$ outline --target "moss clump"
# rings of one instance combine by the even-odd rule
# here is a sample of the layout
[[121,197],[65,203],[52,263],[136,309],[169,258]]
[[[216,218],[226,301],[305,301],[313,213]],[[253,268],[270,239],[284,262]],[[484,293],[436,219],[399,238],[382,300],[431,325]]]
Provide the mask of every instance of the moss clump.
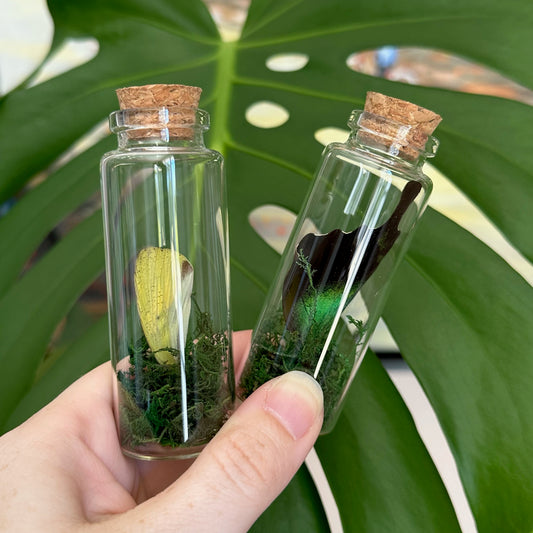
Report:
[[[337,312],[343,301],[344,283],[334,280],[330,283],[321,283],[318,287],[313,280],[318,271],[313,269],[310,260],[298,249],[294,261],[295,267],[287,277],[291,283],[285,283],[283,309],[264,320],[255,332],[250,354],[240,382],[240,394],[244,399],[266,381],[293,370],[299,370],[314,376],[323,350],[332,328],[340,328],[342,332],[336,332],[329,344],[316,377],[323,390],[324,400],[324,416],[323,429],[327,432],[333,425],[335,415],[344,390],[352,372],[366,328],[364,323],[348,315],[347,320],[356,330],[355,340],[344,325],[335,326]],[[360,286],[356,285],[351,290],[344,304],[344,308],[355,295]],[[349,338],[348,345],[342,341],[344,349],[340,351],[337,340]]]
[[[136,447],[144,444],[157,443],[163,446],[176,447],[184,446],[189,447],[201,445],[209,441],[227,419],[233,400],[232,384],[226,382],[225,378],[231,365],[229,359],[229,342],[226,332],[215,332],[209,314],[198,312],[196,329],[186,342],[185,352],[186,410],[182,407],[182,368],[179,351],[172,348],[163,348],[175,356],[176,364],[160,364],[143,336],[129,348],[129,369],[116,373],[119,384],[121,437],[124,445]],[[186,414],[187,441],[184,430],[184,410]]]
[[[298,370],[314,375],[328,333],[327,324],[313,321],[307,331],[288,331],[285,327],[285,320],[281,311],[267,321],[263,322],[261,331],[255,331],[254,340],[246,366],[240,381],[240,394],[243,399],[247,397],[265,382],[293,370]],[[342,353],[335,342],[331,342],[316,379],[322,388],[324,396],[324,430],[332,423],[334,414],[354,365],[358,347],[365,330],[362,322],[348,316],[348,320],[356,326],[357,330],[356,338],[352,342],[348,353]]]

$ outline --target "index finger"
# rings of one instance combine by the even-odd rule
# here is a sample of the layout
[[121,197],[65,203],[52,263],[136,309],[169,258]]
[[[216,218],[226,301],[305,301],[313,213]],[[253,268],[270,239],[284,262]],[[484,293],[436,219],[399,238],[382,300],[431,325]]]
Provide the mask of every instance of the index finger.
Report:
[[241,331],[233,332],[233,352],[235,375],[236,382],[238,381],[242,372],[251,344],[251,338],[252,330],[245,330]]

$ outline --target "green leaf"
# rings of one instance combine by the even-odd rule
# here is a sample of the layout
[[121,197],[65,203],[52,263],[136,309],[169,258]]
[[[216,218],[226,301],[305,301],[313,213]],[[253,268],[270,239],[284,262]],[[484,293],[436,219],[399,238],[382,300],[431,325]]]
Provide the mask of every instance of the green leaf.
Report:
[[[361,107],[367,90],[380,91],[433,109],[445,117],[438,134],[442,143],[436,163],[527,257],[533,258],[533,235],[528,215],[533,199],[533,150],[529,148],[533,108],[501,99],[405,85],[352,72],[345,64],[350,53],[387,44],[423,46],[446,50],[481,62],[532,88],[533,72],[528,64],[533,43],[533,4],[527,0],[442,0],[428,4],[425,0],[358,2],[310,0],[253,0],[241,40],[231,43],[221,42],[214,24],[201,0],[48,0],[55,26],[54,49],[69,37],[92,36],[100,43],[99,55],[87,63],[29,90],[23,85],[0,100],[0,202],[20,192],[34,175],[46,168],[117,107],[113,89],[126,85],[166,82],[203,86],[202,106],[210,110],[213,126],[207,143],[225,154],[229,193],[234,317],[237,328],[253,326],[279,258],[252,230],[247,218],[254,208],[269,202],[298,212],[322,149],[312,136],[319,127],[343,126],[352,108]],[[408,262],[402,266],[386,314],[401,349],[420,378],[448,436],[480,531],[530,531],[533,458],[527,454],[533,439],[526,422],[532,417],[528,384],[532,376],[527,354],[531,339],[531,289],[501,261],[462,230],[430,213],[416,239]],[[75,372],[75,360],[101,341],[88,332],[64,359],[59,359],[30,390],[53,330],[103,266],[100,213],[88,218],[18,280],[21,268],[44,235],[97,189],[98,159],[112,140],[106,139],[74,160],[24,197],[0,225],[3,260],[0,265],[0,422],[18,420],[64,387]],[[457,529],[453,512],[402,403],[372,358],[363,368],[336,431],[318,444],[347,528],[370,532],[394,515],[398,526],[411,531],[430,531],[440,519],[444,531]],[[259,100],[270,100],[287,108],[291,118],[277,129],[259,129],[245,121],[245,109]],[[316,502],[308,484],[297,481],[279,503],[296,523]],[[299,72],[272,72],[264,64],[271,55],[290,52],[309,55],[309,63]],[[414,493],[415,509],[404,492],[390,487],[413,487],[416,477],[422,488]],[[323,529],[319,513],[303,522]],[[274,531],[282,513],[276,512],[268,523]],[[380,454],[368,457],[368,440]],[[392,438],[384,439],[383,432],[392,424]],[[386,464],[391,465],[392,481],[386,478]],[[349,499],[354,489],[358,495],[356,503]],[[344,458],[335,465],[335,453]]]
[[401,266],[385,314],[387,324],[402,347],[402,353],[421,383],[437,415],[450,444],[480,533],[499,531],[530,531],[533,525],[531,498],[533,491],[533,464],[529,447],[533,439],[533,427],[530,422],[531,412],[531,385],[533,378],[533,360],[530,355],[533,342],[533,289],[502,260],[483,244],[444,217],[431,211],[426,215],[413,243],[406,262]]
[[0,427],[3,427],[8,416],[31,385],[50,338],[57,325],[90,282],[94,280],[101,270],[103,262],[103,251],[101,229],[101,213],[98,211],[75,228],[25,275],[0,301],[0,366],[4,369],[0,376]]
[[72,211],[93,195],[99,188],[99,178],[97,169],[93,165],[94,159],[100,157],[103,152],[110,149],[112,139],[108,137],[73,159],[53,173],[42,183],[28,192],[24,197],[24,201],[17,203],[0,222],[0,241],[5,249],[9,250],[0,264],[0,295],[16,281],[24,265],[34,251],[47,235],[51,231]]
[[329,531],[328,523],[318,494],[307,468],[303,465],[283,492],[263,514],[253,526],[250,531],[254,533],[269,533],[273,531],[285,531],[289,532],[304,531],[311,533],[320,533]]
[[[178,76],[182,82],[204,86],[209,84],[216,55],[218,41],[216,30],[200,0],[191,1],[183,14],[165,0],[155,4],[139,1],[90,2],[86,0],[74,3],[61,0],[50,0],[49,6],[62,40],[70,36],[91,35],[99,39],[100,51],[95,58],[84,65],[38,86],[8,94],[0,102],[0,119],[3,124],[11,124],[14,128],[11,132],[3,131],[0,135],[3,171],[0,177],[0,201],[7,198],[32,177],[34,173],[48,165],[91,128],[102,121],[116,106],[115,89],[121,86],[161,81]],[[22,138],[32,148],[31,157],[21,156],[20,143]],[[97,157],[93,157],[93,168],[97,169]],[[22,121],[21,117],[33,117]]]
[[109,351],[108,320],[107,315],[100,319],[93,325],[55,361],[41,379],[36,382],[20,402],[10,417],[6,425],[6,429],[10,429],[21,423],[53,399],[77,379],[101,363],[108,361],[110,356]]
[[461,532],[448,495],[431,459],[418,434],[412,418],[383,367],[373,353],[367,353],[354,382],[339,420],[333,432],[318,439],[316,448],[340,511],[344,532],[354,532],[381,533],[387,531],[398,533],[423,532],[448,533]]

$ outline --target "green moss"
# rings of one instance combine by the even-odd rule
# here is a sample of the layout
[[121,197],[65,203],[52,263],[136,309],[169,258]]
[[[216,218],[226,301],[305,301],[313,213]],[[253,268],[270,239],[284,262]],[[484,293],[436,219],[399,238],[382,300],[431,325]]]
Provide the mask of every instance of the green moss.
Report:
[[185,428],[189,436],[185,443],[181,368],[179,351],[171,348],[164,348],[176,357],[177,364],[159,364],[143,336],[129,348],[129,369],[116,373],[119,384],[121,437],[124,445],[136,447],[143,444],[156,443],[168,447],[197,446],[208,442],[226,420],[233,400],[233,392],[231,382],[229,387],[225,379],[232,362],[228,360],[229,342],[226,332],[215,332],[209,314],[198,312],[196,329],[188,340],[185,348],[186,408],[187,419]]
[[[260,332],[256,332],[248,360],[240,382],[240,394],[243,399],[247,397],[264,383],[271,379],[293,370],[298,370],[314,375],[328,333],[321,324],[316,324],[306,332],[290,332],[284,329],[285,321],[281,312],[267,323]],[[355,360],[355,340],[352,351],[347,355],[340,352],[335,342],[331,343],[316,379],[322,388],[324,396],[324,427],[327,427],[338,403],[351,373]]]
[[[307,258],[299,253],[296,260],[309,280],[309,287],[299,300],[293,303],[291,323],[296,326],[293,330],[288,328],[286,318],[281,310],[262,321],[260,328],[254,332],[253,342],[247,363],[240,381],[240,397],[246,398],[266,381],[293,370],[299,370],[314,376],[322,352],[333,324],[340,303],[344,285],[332,286],[320,290],[315,287],[312,278],[314,273]],[[345,329],[345,337],[349,338],[350,342],[344,342],[342,351],[335,340],[340,336],[336,333],[328,347],[316,378],[322,388],[324,396],[324,426],[325,430],[333,423],[337,408],[354,366],[366,328],[363,322],[347,315],[347,321],[355,327],[355,335],[351,334]],[[342,323],[338,328],[345,328]]]

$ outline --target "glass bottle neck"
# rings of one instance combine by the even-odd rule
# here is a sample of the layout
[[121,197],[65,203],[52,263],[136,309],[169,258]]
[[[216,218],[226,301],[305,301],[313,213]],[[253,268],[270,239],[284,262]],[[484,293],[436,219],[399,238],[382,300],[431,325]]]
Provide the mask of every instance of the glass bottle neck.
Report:
[[164,108],[143,108],[122,110],[111,113],[109,119],[111,132],[117,133],[119,149],[141,148],[201,148],[205,147],[203,138],[203,134],[209,127],[209,114],[203,110],[192,108],[176,107]]
[[171,135],[168,129],[155,130],[151,129],[149,133],[143,135],[143,130],[136,130],[137,135],[133,136],[131,132],[125,131],[117,132],[118,144],[119,149],[151,148],[155,149],[164,148],[205,148],[203,136],[203,131],[194,131],[196,128],[190,128],[190,135],[182,136]]

